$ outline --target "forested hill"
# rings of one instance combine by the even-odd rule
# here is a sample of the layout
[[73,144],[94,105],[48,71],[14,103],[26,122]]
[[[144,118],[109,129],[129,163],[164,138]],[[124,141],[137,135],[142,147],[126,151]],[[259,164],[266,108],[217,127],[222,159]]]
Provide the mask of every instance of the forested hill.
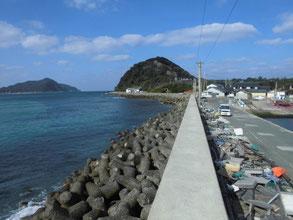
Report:
[[65,84],[58,83],[52,79],[46,78],[41,80],[35,81],[28,81],[21,83],[17,83],[17,84],[6,87],[0,88],[0,93],[32,93],[51,92],[75,92],[80,91],[76,88]]

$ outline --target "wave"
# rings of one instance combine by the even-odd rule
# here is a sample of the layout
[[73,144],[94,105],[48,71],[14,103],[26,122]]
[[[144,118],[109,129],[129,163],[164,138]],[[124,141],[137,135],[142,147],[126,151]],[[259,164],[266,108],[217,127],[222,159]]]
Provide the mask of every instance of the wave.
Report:
[[119,97],[115,96],[111,98],[116,99],[125,99],[127,98],[121,97]]
[[11,216],[6,219],[7,220],[19,220],[24,217],[29,216],[35,213],[38,209],[43,207],[45,206],[45,202],[46,200],[41,201],[43,202],[38,202],[30,201],[27,206],[19,208],[20,209],[15,210]]
[[[32,215],[40,208],[45,207],[45,203],[47,199],[48,190],[44,190],[36,197],[35,197],[29,201],[27,205],[18,209],[12,211],[6,216],[3,217],[7,220],[19,220],[24,217]],[[62,187],[62,185],[58,184],[51,186],[51,191],[57,191],[61,189]],[[32,191],[36,189],[40,189],[39,187],[35,187],[33,188],[20,194],[20,196],[26,196],[28,192],[29,195],[31,192]],[[3,215],[2,217],[1,216],[0,219],[2,219]]]

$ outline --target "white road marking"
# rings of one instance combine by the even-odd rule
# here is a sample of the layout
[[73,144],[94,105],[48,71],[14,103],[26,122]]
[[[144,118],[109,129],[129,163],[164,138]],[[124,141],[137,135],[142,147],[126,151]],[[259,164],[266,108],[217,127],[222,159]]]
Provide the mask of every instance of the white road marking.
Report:
[[245,124],[245,126],[250,127],[258,127],[258,125],[254,124]]
[[283,151],[292,151],[293,153],[293,146],[277,146],[277,148]]
[[276,136],[274,134],[270,133],[265,133],[257,132],[258,135],[263,136]]
[[235,118],[236,120],[241,121],[246,121],[248,119],[240,118]]

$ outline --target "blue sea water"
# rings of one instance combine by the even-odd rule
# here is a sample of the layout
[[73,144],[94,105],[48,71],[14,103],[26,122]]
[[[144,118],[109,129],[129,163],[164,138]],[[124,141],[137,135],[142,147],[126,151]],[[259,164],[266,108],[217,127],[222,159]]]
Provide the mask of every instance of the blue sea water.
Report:
[[[46,196],[47,192],[54,190],[61,185],[61,181],[75,170],[80,168],[85,164],[87,157],[96,157],[109,146],[108,138],[115,137],[115,132],[138,127],[149,118],[155,116],[160,112],[167,112],[171,107],[152,100],[128,99],[108,95],[103,92],[81,92],[77,93],[54,93],[32,94],[0,95],[0,219],[18,219],[25,214],[35,211]],[[30,201],[28,209],[18,208],[21,201]]]
[[289,130],[293,131],[293,118],[265,118],[265,119],[274,123]]

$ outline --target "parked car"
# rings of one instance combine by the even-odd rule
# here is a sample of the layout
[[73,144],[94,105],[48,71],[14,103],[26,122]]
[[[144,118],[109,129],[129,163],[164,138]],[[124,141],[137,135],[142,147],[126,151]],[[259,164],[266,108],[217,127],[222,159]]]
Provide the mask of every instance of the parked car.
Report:
[[266,98],[262,96],[257,96],[252,99],[254,100],[264,100]]
[[230,98],[234,98],[236,96],[232,93],[230,94],[228,94],[227,97]]
[[232,116],[230,106],[229,104],[220,104],[219,108],[218,109],[219,114],[225,116]]

